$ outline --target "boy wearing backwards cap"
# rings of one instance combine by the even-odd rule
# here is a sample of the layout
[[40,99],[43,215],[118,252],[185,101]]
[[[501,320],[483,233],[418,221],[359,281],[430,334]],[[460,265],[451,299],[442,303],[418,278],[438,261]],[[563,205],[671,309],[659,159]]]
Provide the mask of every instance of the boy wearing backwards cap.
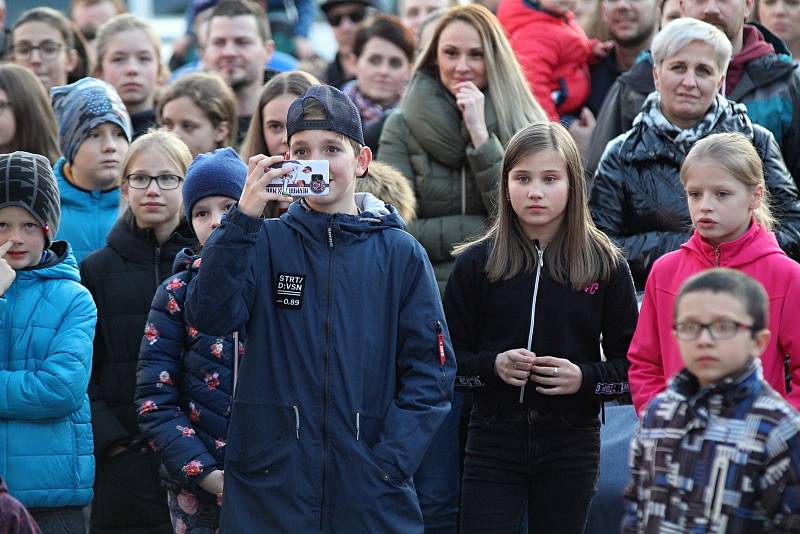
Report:
[[59,143],[63,156],[56,163],[54,168],[61,196],[62,225],[57,238],[66,240],[71,244],[78,264],[90,253],[105,246],[108,234],[119,215],[121,198],[119,186],[121,181],[122,165],[132,138],[132,126],[126,109],[115,89],[105,82],[94,78],[84,78],[72,84],[51,89],[51,97],[56,118],[59,125]]
[[[355,178],[367,171],[372,155],[363,138],[359,113],[349,98],[330,86],[316,85],[292,103],[287,116],[288,160],[327,159],[330,167],[330,194],[297,200],[280,219],[259,219],[267,201],[287,198],[265,191],[266,184],[290,171],[269,167],[283,158],[258,155],[250,159],[248,177],[240,200],[205,245],[202,269],[189,285],[186,312],[189,322],[202,331],[222,336],[245,327],[248,340],[233,406],[226,450],[225,491],[222,524],[226,532],[275,531],[321,531],[423,532],[422,519],[412,477],[434,433],[449,410],[455,366],[434,274],[424,250],[404,229],[394,207],[361,212],[354,193]],[[206,467],[197,464],[198,475]]]
[[81,286],[78,267],[69,245],[63,241],[51,241],[60,223],[59,193],[49,162],[45,157],[24,152],[0,155],[0,319],[3,325],[0,343],[0,444],[0,467],[11,494],[28,508],[44,532],[52,531],[85,533],[81,508],[90,503],[93,495],[94,467],[89,402],[87,390],[91,369],[96,307],[88,291]]

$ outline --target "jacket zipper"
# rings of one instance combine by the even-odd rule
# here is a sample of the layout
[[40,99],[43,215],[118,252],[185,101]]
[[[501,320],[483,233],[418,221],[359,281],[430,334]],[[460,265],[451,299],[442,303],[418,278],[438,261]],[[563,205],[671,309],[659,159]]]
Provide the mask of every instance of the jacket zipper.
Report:
[[156,289],[159,287],[161,282],[159,265],[160,261],[160,251],[161,251],[160,247],[156,247],[155,250],[154,265],[155,269],[155,278],[156,286],[155,284]]
[[[531,307],[529,333],[527,347],[528,351],[531,351],[534,331],[535,319],[535,312],[538,294],[539,285],[543,263],[543,251],[535,243],[534,246],[538,255],[538,260]],[[519,403],[523,403],[526,384],[520,387]]]
[[325,531],[326,484],[327,466],[327,412],[328,408],[327,403],[329,384],[329,357],[330,341],[332,292],[333,288],[333,253],[334,245],[332,233],[332,222],[333,218],[328,222],[327,233],[329,250],[329,269],[328,298],[326,322],[326,338],[324,360],[324,368],[323,409],[322,440],[323,444],[322,451],[322,477],[321,498],[320,521],[320,531]]
[[719,247],[715,247],[715,267],[719,267],[720,265],[720,249]]

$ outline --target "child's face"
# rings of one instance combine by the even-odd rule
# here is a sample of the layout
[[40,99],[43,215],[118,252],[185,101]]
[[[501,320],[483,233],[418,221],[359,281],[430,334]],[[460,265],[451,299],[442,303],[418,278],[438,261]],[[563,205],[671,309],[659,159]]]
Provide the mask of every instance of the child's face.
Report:
[[155,50],[146,33],[140,30],[130,30],[114,34],[109,40],[101,65],[102,78],[115,87],[130,114],[153,108],[154,93],[160,66]]
[[751,189],[729,174],[721,167],[710,161],[700,160],[693,165],[686,178],[685,187],[691,219],[701,236],[715,246],[727,242],[734,241],[745,233],[749,227],[753,211],[761,202],[763,191],[762,184]]
[[201,153],[209,152],[221,146],[227,137],[229,125],[226,120],[215,127],[211,121],[189,96],[183,96],[166,102],[162,110],[161,125],[168,131],[175,133],[188,147],[193,157]]
[[42,227],[27,210],[16,206],[0,208],[0,246],[10,240],[13,244],[3,257],[13,269],[21,269],[39,264],[45,245],[44,231]]
[[128,150],[129,144],[124,132],[120,127],[112,123],[104,123],[94,128],[78,148],[71,166],[73,173],[80,177],[82,181],[88,181],[96,185],[95,190],[106,190],[114,187],[119,184],[122,171],[122,165]]
[[285,94],[271,100],[262,108],[263,122],[262,127],[265,143],[270,156],[284,155],[289,149],[287,138],[286,123],[288,110],[292,102],[297,98],[295,95]]
[[[155,231],[162,228],[173,228],[178,226],[182,205],[183,172],[160,150],[151,148],[140,153],[129,162],[126,177],[122,185],[122,194],[128,202],[136,220],[137,225],[142,228],[150,228]],[[161,175],[171,175],[180,177],[176,188],[170,189],[162,189],[154,178],[145,189],[130,187],[131,176],[136,174],[154,177]]]
[[329,161],[330,179],[330,194],[323,196],[315,196],[305,197],[308,204],[317,211],[325,213],[354,213],[355,208],[354,199],[355,177],[365,172],[372,159],[372,155],[369,147],[363,147],[358,155],[353,154],[353,149],[348,139],[342,135],[328,130],[303,130],[293,134],[290,145],[290,158],[297,160],[325,160]]
[[[740,300],[727,293],[716,293],[709,291],[699,291],[686,294],[679,300],[675,322],[676,326],[674,333],[686,368],[696,377],[702,386],[714,383],[741,370],[751,359],[759,356],[769,341],[769,331],[765,329],[753,334],[747,327],[753,325],[753,320],[746,311],[745,306]],[[712,325],[701,329],[698,339],[681,339],[679,324],[689,328],[693,324]],[[727,321],[729,331],[733,331],[732,336],[727,339],[713,339],[710,329],[724,330]]]
[[6,92],[0,89],[0,153],[6,153],[11,151],[7,148],[15,138],[16,130],[16,121],[15,116]]
[[544,8],[556,14],[563,15],[570,11],[574,10],[576,6],[576,0],[540,0],[540,5]]
[[[43,21],[29,21],[18,26],[13,33],[14,40],[13,44],[15,51],[11,59],[13,63],[30,69],[40,80],[48,92],[53,87],[67,84],[68,75],[75,67],[79,58],[75,50],[69,49],[58,29]],[[16,52],[23,50],[30,53],[24,54]],[[31,47],[41,47],[35,50]]]
[[214,229],[218,227],[224,214],[235,204],[236,200],[223,196],[218,195],[206,197],[196,202],[192,208],[192,218],[191,222],[201,246],[204,246]]
[[548,243],[558,230],[563,220],[568,199],[569,179],[565,163],[558,153],[552,149],[548,149],[533,153],[522,159],[509,171],[508,182],[508,195],[512,208],[518,219],[526,236],[530,239],[539,239],[541,243]]

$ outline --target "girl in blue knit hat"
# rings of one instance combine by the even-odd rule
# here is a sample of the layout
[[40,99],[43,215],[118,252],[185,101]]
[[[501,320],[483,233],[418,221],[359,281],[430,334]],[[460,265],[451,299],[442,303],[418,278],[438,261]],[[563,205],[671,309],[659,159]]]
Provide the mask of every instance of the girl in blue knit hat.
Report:
[[[140,428],[159,451],[171,483],[168,493],[171,520],[175,532],[214,533],[218,526],[223,487],[223,464],[231,401],[243,344],[238,334],[221,337],[202,334],[184,320],[183,311],[187,286],[200,267],[200,258],[186,248],[176,259],[176,274],[161,285],[154,298],[141,347],[137,379],[136,401]],[[198,155],[188,170],[183,191],[184,210],[202,246],[221,221],[222,217],[241,195],[248,169],[232,148]]]

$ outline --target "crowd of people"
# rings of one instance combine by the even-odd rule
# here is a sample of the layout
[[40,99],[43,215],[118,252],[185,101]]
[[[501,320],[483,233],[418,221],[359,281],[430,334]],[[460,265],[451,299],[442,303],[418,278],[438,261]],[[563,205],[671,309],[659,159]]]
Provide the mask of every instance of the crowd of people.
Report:
[[[71,0],[68,14],[37,6],[6,22],[4,0],[0,2],[0,534],[213,534],[218,532],[587,533],[800,532],[800,325],[791,307],[800,294],[800,10],[792,0],[397,0],[192,0],[186,8],[186,31],[166,56],[153,25],[129,12],[123,0]],[[285,184],[300,162],[324,161],[323,194],[288,197]],[[315,17],[330,24],[337,47],[334,55],[309,39]]]

